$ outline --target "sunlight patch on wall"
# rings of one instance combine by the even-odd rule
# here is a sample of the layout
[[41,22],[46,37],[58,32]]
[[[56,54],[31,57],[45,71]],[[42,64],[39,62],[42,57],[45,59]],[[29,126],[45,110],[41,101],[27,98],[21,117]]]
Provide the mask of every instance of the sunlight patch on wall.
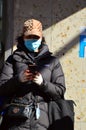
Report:
[[86,20],[85,22],[86,16],[86,8],[83,9],[77,12],[66,18],[55,24],[54,24],[50,27],[44,30],[43,33],[45,37],[47,42],[50,43],[50,49],[55,52],[56,51],[57,51],[70,42],[76,37],[77,37],[77,42],[76,44],[80,43],[79,42],[80,28],[81,26],[85,26],[86,24]]

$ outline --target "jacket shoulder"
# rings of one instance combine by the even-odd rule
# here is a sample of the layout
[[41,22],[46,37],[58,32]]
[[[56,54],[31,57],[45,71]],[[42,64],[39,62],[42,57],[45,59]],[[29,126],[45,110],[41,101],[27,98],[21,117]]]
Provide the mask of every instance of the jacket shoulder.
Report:
[[12,63],[13,61],[13,55],[11,55],[7,58],[6,62]]
[[57,57],[52,55],[50,58],[52,60],[50,60],[53,65],[55,66],[59,63],[60,63],[58,58]]
[[47,59],[47,61],[49,65],[50,70],[52,71],[56,66],[60,65],[60,63],[57,57],[56,57],[52,55]]

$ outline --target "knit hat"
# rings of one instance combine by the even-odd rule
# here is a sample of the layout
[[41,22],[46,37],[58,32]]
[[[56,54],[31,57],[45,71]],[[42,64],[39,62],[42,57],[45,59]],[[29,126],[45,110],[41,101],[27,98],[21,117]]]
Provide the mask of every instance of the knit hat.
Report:
[[32,35],[36,35],[40,37],[42,37],[42,23],[39,21],[34,19],[30,19],[24,22],[23,34],[26,36]]

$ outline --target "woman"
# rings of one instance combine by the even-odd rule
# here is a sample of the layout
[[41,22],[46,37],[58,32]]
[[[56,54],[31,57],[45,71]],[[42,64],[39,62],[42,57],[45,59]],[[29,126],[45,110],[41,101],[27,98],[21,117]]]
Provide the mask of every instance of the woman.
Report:
[[64,75],[62,69],[62,68],[57,58],[53,56],[52,55],[49,51],[48,47],[45,43],[45,41],[43,37],[42,29],[42,25],[40,21],[34,19],[30,19],[24,22],[23,32],[23,35],[20,37],[18,37],[18,43],[17,50],[15,50],[11,56],[9,56],[5,63],[1,74],[0,81],[0,96],[10,97],[11,99],[15,101],[15,99],[22,102],[28,102],[28,104],[32,104],[32,108],[28,118],[27,119],[17,118],[11,118],[13,117],[7,115],[5,116],[1,126],[1,130],[47,130],[49,126],[48,109],[48,102],[51,100],[57,100],[58,98],[62,98],[64,97],[65,87]]

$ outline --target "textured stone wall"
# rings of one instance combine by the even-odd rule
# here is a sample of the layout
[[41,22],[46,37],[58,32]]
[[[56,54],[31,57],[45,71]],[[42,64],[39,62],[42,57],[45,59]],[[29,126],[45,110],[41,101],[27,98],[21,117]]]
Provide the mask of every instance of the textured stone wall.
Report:
[[14,7],[14,46],[16,43],[16,37],[22,33],[22,30],[23,22],[29,18],[35,18],[39,20],[43,23],[44,29],[43,27],[43,32],[50,49],[59,59],[62,65],[64,73],[65,73],[66,86],[67,90],[66,89],[65,97],[68,99],[72,99],[75,101],[76,105],[74,108],[75,112],[75,125],[74,123],[75,130],[85,130],[86,128],[86,80],[86,68],[85,70],[86,64],[86,58],[80,58],[79,56],[80,36],[80,29],[82,26],[86,27],[86,0],[48,0],[30,0],[32,1],[26,0],[15,0]]

